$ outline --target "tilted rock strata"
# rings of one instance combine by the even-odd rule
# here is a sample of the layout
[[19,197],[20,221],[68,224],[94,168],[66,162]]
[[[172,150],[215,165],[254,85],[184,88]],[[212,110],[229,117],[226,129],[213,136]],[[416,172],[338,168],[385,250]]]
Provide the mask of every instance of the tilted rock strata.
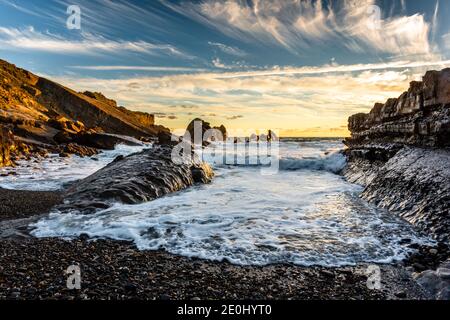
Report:
[[[450,241],[450,152],[446,150],[432,150],[410,147],[404,147],[387,161],[369,157],[364,158],[361,154],[357,154],[352,150],[347,152],[350,160],[343,173],[349,181],[361,184],[365,186],[362,197],[368,201],[399,215],[417,227],[425,233],[432,235],[437,239],[443,241]],[[393,150],[387,147],[386,154]],[[378,145],[378,152],[382,153],[381,149]],[[370,152],[370,148],[364,151]]]

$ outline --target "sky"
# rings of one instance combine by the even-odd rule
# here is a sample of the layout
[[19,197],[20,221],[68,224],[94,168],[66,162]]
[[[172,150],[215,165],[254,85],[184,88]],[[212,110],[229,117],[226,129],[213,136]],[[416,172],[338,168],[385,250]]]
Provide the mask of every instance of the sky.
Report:
[[[426,70],[450,68],[450,0],[277,0],[219,0],[190,1],[180,0],[125,1],[97,0],[50,0],[46,1],[0,0],[0,58],[79,91],[100,91],[127,108],[156,114],[156,122],[176,131],[185,128],[190,120],[198,116],[216,125],[223,124],[233,133],[272,129],[282,136],[347,136],[347,118],[354,113],[369,111],[375,102],[383,102],[388,98],[397,96],[407,89],[410,81],[419,80]],[[75,5],[80,9],[79,29],[74,18],[68,7]]]

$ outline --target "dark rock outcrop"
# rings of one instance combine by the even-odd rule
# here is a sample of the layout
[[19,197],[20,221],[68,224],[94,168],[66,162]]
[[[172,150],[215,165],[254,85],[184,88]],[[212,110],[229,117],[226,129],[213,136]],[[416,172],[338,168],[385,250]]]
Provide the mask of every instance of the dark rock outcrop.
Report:
[[399,215],[426,233],[432,235],[439,240],[450,241],[450,172],[449,168],[450,158],[450,152],[446,150],[433,150],[410,147],[402,148],[386,161],[378,156],[367,156],[373,153],[378,153],[386,158],[395,151],[396,147],[387,147],[383,150],[379,145],[377,151],[370,147],[365,150],[366,154],[356,154],[354,150],[349,152],[349,162],[344,173],[348,180],[366,186],[361,196],[368,201]]
[[343,173],[350,181],[362,184],[365,188],[362,197],[401,216],[425,232],[440,240],[448,243],[450,239],[450,84],[450,68],[439,71],[428,71],[421,82],[412,82],[408,91],[396,99],[390,99],[384,104],[376,104],[369,114],[358,114],[349,118],[349,128],[352,137],[346,139],[345,143],[349,148],[345,152],[349,162]]
[[225,141],[227,139],[228,135],[228,133],[226,127],[224,125],[220,125],[220,126],[217,127],[217,126],[212,129],[214,129],[219,130],[217,131],[221,132],[222,136],[222,140]]
[[196,118],[190,122],[186,130],[185,139],[190,140],[194,144],[206,146],[208,145],[210,141],[225,140],[227,137],[227,131],[224,125],[216,127],[211,127],[211,124],[199,118]]
[[434,297],[439,300],[450,300],[450,258],[444,262],[435,270],[427,270],[420,273],[415,276],[416,281],[427,291]]
[[206,132],[211,129],[211,127],[210,123],[203,120],[199,118],[194,118],[188,125],[186,129],[185,139],[191,140],[190,141],[194,144],[199,144],[206,145],[208,144],[205,140],[204,142],[204,137]]
[[62,211],[78,210],[84,213],[92,213],[99,209],[107,208],[114,202],[119,202],[127,204],[135,204],[153,200],[166,194],[184,189],[196,183],[207,183],[211,181],[213,173],[209,165],[200,161],[195,155],[188,161],[182,164],[175,164],[172,160],[172,148],[168,146],[157,146],[145,151],[117,159],[107,166],[88,177],[80,181],[70,188],[64,198],[64,204],[57,208]]

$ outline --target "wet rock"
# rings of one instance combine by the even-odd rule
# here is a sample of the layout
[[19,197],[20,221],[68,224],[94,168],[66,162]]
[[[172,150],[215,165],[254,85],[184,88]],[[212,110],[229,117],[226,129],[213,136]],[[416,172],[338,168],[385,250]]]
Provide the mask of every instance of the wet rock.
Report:
[[395,295],[397,297],[403,299],[407,297],[407,295],[405,291],[398,291],[400,292],[396,292]]
[[438,250],[433,248],[429,250],[429,253],[433,255],[436,255],[438,252]]
[[175,145],[179,143],[179,139],[174,139],[174,136],[169,132],[162,131],[158,133],[158,144],[163,145]]
[[87,213],[101,209],[108,208],[112,202],[116,201],[128,204],[134,204],[153,200],[166,194],[186,188],[196,183],[207,183],[211,181],[213,172],[209,165],[200,161],[193,153],[191,158],[187,159],[181,164],[177,164],[172,161],[172,148],[168,146],[156,146],[154,148],[119,159],[79,182],[67,191],[64,201],[64,205],[57,207],[61,210],[77,209]]
[[124,287],[126,291],[132,292],[136,292],[137,290],[137,286],[135,284],[131,283],[126,283]]
[[[380,207],[385,208],[403,218],[417,227],[424,232],[445,243],[450,239],[450,219],[449,215],[450,209],[450,170],[448,166],[450,162],[450,151],[443,149],[427,149],[405,146],[399,148],[401,149],[393,152],[398,146],[385,145],[386,155],[387,160],[382,160],[381,156],[367,156],[370,152],[363,153],[347,151],[348,165],[343,171],[343,175],[350,181],[362,184],[365,188],[361,196],[368,201]],[[378,152],[382,152],[384,146],[376,145]],[[368,144],[366,148],[371,149],[372,145]]]
[[417,276],[416,281],[424,288],[433,295],[437,293],[440,282],[439,278],[434,271],[430,270],[428,270],[421,273]]
[[450,269],[441,267],[442,268],[438,268],[436,272],[437,276],[443,279],[450,280]]
[[444,288],[437,294],[436,298],[439,300],[450,300],[450,283],[448,286]]
[[65,152],[61,152],[60,154],[59,152],[59,156],[63,158],[69,158],[71,155],[70,154]]
[[450,269],[445,268],[448,262],[443,262],[439,268],[435,271],[431,270],[427,270],[417,275],[416,278],[417,283],[429,292],[435,299],[444,300],[450,300],[449,290],[450,288]]

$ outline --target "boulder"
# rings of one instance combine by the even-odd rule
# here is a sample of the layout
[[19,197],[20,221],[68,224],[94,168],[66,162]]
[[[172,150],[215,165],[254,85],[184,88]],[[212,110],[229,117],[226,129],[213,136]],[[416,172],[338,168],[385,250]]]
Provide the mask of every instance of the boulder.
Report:
[[423,287],[434,299],[441,300],[450,300],[450,270],[442,267],[446,263],[444,263],[435,271],[431,270],[427,270],[422,272],[415,277],[417,283]]
[[177,141],[173,141],[172,136],[172,135],[170,132],[166,132],[162,131],[158,133],[158,144],[161,145],[174,145],[178,143]]
[[61,211],[79,210],[84,213],[90,213],[109,207],[115,202],[119,202],[127,204],[135,204],[153,200],[169,193],[181,190],[197,183],[209,183],[213,176],[213,172],[209,165],[200,161],[196,155],[192,153],[192,158],[187,160],[182,164],[177,164],[172,161],[172,148],[168,146],[156,146],[148,150],[125,157],[115,159],[112,163],[86,178],[80,181],[68,190],[64,200],[64,204],[57,208]]
[[67,132],[67,131],[76,133],[85,130],[85,127],[83,123],[79,121],[73,121],[64,117],[60,116],[55,118],[50,118],[47,123],[49,126],[55,128],[55,129]]

